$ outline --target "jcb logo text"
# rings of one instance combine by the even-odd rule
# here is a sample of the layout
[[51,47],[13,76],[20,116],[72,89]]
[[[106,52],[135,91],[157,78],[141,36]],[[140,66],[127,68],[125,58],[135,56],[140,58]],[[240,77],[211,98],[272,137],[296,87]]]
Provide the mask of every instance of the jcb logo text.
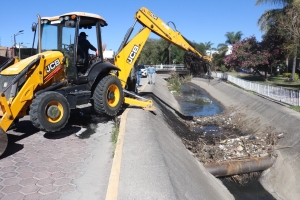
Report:
[[46,72],[48,73],[58,66],[59,64],[60,66],[60,62],[59,59],[56,59],[56,60],[49,64],[46,68]]
[[135,45],[134,46],[127,59],[127,61],[130,65],[132,63],[139,49],[139,47]]

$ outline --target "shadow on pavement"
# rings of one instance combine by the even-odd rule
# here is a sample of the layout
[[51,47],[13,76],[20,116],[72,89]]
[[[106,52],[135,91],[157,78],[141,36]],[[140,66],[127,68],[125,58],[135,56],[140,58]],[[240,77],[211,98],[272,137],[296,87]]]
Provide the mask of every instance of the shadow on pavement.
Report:
[[15,124],[14,127],[8,130],[8,135],[7,133],[8,139],[8,143],[7,147],[5,151],[0,157],[0,159],[2,159],[9,156],[14,154],[20,151],[24,148],[24,145],[22,144],[18,144],[17,142],[34,134],[40,131],[32,125],[31,121],[26,121],[28,120],[24,121],[21,121]]

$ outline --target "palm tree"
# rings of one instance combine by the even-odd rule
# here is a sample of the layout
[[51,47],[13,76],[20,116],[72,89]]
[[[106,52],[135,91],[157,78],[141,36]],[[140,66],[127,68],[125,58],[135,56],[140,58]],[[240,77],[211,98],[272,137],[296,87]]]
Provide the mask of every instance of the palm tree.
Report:
[[[290,19],[288,15],[287,17],[287,13],[294,13],[292,12],[298,13],[299,11],[300,0],[257,0],[256,5],[271,3],[274,4],[281,5],[284,7],[277,9],[272,9],[267,11],[259,18],[258,23],[260,25],[260,29],[264,31],[268,31],[276,25],[277,28],[280,29],[284,30],[286,34],[290,36],[293,43],[294,48],[293,49],[293,54],[294,58],[293,61],[292,76],[292,80],[294,80],[296,65],[296,61],[298,44],[298,40],[300,39],[298,35],[294,33],[295,34],[291,33],[295,30],[298,31],[299,27],[294,25],[295,16],[299,21],[299,17],[298,14],[297,14],[291,18]],[[291,48],[286,48],[289,49]]]
[[226,39],[225,43],[229,45],[232,45],[237,42],[241,40],[243,33],[240,31],[236,32],[237,33],[233,32],[227,32],[225,35]]
[[257,0],[256,3],[256,5],[265,4],[269,4],[267,3],[272,4],[283,5],[287,4],[292,3],[295,1],[298,1],[296,0]]
[[212,66],[214,69],[215,70],[217,68],[222,68],[220,67],[224,66],[224,58],[226,57],[226,53],[228,50],[228,46],[226,44],[222,43],[220,45],[219,43],[216,49],[218,53],[214,53],[212,56]]

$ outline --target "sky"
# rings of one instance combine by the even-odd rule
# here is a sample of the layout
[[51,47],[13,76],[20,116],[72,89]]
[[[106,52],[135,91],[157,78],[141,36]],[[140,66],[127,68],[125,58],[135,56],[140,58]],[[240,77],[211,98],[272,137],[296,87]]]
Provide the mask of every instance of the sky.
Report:
[[[37,13],[41,16],[54,16],[76,11],[94,13],[100,15],[107,21],[108,25],[102,29],[102,41],[107,45],[105,49],[117,51],[128,29],[134,23],[134,15],[139,8],[146,7],[165,22],[172,21],[176,26],[176,28],[183,36],[191,41],[199,43],[212,42],[214,47],[221,43],[225,43],[226,39],[225,34],[228,32],[234,32],[241,31],[244,37],[256,36],[257,40],[261,41],[262,34],[257,23],[259,17],[263,14],[265,10],[273,9],[275,5],[255,5],[256,0],[217,0],[213,1],[201,0],[105,0],[53,0],[49,1],[31,0],[14,0],[12,5],[12,1],[1,1],[0,40],[0,46],[11,47],[13,43],[14,34],[18,33],[22,29],[23,33],[16,36],[16,41],[28,47],[32,47],[33,35],[31,28],[32,22],[37,22]],[[142,27],[138,24],[135,28],[134,35]],[[151,33],[149,38],[160,38]],[[92,44],[95,40],[89,36],[88,38]],[[174,29],[172,25],[169,26]]]

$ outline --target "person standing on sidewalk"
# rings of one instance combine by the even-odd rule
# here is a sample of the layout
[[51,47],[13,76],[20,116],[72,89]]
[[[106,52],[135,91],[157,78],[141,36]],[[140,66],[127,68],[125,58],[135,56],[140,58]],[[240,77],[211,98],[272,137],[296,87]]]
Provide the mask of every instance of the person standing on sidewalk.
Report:
[[149,85],[150,84],[155,84],[155,73],[156,71],[152,64],[153,63],[151,63],[147,70],[148,74]]
[[140,86],[140,82],[141,76],[142,74],[140,65],[138,65],[136,69],[136,70],[137,84],[135,84],[139,87]]

